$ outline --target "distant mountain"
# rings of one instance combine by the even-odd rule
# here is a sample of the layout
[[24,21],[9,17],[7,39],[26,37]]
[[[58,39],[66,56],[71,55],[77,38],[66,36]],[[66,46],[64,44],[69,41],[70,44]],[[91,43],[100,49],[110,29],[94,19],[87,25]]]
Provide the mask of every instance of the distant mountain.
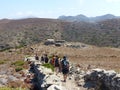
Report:
[[[107,46],[116,47],[120,47],[120,19],[111,19],[95,23],[85,22],[70,22],[63,20],[54,19],[36,18],[28,18],[28,19],[10,20],[6,19],[0,20],[0,50],[7,49],[5,48],[19,47],[23,46],[37,43],[45,41],[47,39],[53,38],[57,40],[63,40],[75,42],[83,42],[83,43],[95,45],[100,46]],[[87,22],[87,18],[83,15],[78,15],[77,18],[82,17],[82,20],[86,20]],[[100,17],[98,18],[103,18],[101,17]],[[74,19],[76,20],[78,19]]]
[[61,16],[57,19],[63,20],[70,21],[74,22],[72,21],[82,22],[80,21],[89,22],[96,22],[103,21],[109,19],[111,19],[120,18],[120,17],[115,16],[111,14],[108,14],[100,16],[92,17],[88,17],[84,15],[80,14],[81,15],[73,16]]
[[89,18],[84,15],[80,14],[82,15],[72,16],[61,16],[57,19],[63,20],[70,21],[87,21],[85,22],[89,21]]

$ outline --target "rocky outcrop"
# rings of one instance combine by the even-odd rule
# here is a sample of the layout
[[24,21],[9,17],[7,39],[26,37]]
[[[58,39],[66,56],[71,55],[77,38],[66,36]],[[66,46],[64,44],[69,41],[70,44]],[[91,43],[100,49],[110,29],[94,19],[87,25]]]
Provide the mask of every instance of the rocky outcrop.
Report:
[[117,74],[115,71],[111,70],[105,71],[107,70],[101,69],[93,69],[92,71],[87,73],[84,77],[86,82],[88,82],[92,83],[92,84],[95,89],[96,90],[120,90],[120,74]]

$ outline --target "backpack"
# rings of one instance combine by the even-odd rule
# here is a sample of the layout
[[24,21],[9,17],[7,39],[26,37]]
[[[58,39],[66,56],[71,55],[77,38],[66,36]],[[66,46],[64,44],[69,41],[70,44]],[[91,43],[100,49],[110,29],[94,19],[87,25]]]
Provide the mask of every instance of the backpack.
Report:
[[39,60],[39,57],[37,56],[34,57],[36,58],[34,59]]
[[48,57],[45,57],[44,59],[45,63],[48,63],[49,60]]
[[69,68],[69,62],[66,60],[62,60],[62,68]]
[[54,60],[55,62],[54,58],[50,60],[50,62],[53,66],[54,64]]
[[55,66],[59,66],[59,60],[57,59],[55,59]]

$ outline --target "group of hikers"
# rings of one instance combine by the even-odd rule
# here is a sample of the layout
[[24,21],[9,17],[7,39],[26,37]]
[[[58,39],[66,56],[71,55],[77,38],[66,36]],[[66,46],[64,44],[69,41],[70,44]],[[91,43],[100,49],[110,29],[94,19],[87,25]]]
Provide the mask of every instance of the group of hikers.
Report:
[[54,66],[54,71],[56,74],[56,75],[60,72],[64,73],[63,74],[63,78],[64,78],[63,82],[66,82],[67,76],[69,72],[69,61],[66,56],[64,56],[61,58],[57,55],[52,55],[52,56],[50,59],[47,54],[42,55],[40,59],[39,57],[36,53],[35,58],[36,60],[40,60],[43,64],[46,63],[48,63]]

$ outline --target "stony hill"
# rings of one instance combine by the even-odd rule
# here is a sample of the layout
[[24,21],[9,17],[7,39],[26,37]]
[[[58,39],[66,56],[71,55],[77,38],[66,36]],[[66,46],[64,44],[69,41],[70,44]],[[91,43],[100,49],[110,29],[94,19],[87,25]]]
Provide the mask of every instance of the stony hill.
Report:
[[13,47],[20,47],[26,45],[34,44],[35,43],[42,42],[46,39],[50,38],[59,39],[63,39],[67,41],[74,41],[82,42],[99,46],[108,46],[119,47],[120,45],[120,19],[112,19],[95,23],[85,22],[68,22],[63,20],[53,19],[32,18],[31,18],[27,18],[29,19],[11,20],[6,19],[0,20],[0,50]]

